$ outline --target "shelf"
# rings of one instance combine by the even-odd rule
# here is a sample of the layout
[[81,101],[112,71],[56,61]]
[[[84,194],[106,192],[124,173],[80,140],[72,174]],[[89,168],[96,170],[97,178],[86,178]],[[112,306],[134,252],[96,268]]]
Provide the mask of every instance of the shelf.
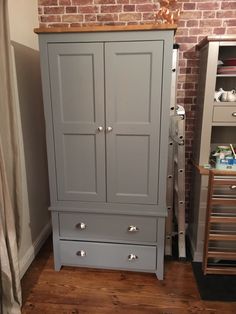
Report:
[[229,252],[213,251],[208,251],[208,258],[213,258],[229,260],[236,260],[236,252]]
[[210,233],[209,236],[209,241],[236,241],[236,235],[232,234],[214,234]]
[[233,78],[231,77],[236,78],[236,73],[234,74],[217,74],[216,77],[222,78],[220,77],[224,78],[228,78],[226,77]]
[[221,267],[216,266],[212,267],[207,267],[204,271],[205,274],[228,274],[228,275],[232,274],[236,274],[236,267]]

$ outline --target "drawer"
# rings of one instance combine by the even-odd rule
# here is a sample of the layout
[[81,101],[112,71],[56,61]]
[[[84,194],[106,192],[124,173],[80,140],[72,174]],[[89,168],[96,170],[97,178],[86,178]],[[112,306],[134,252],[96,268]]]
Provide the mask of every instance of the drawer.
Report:
[[222,106],[216,107],[215,105],[213,112],[213,122],[230,122],[228,123],[235,122],[236,124],[236,106]]
[[131,245],[117,244],[86,242],[72,241],[60,241],[60,256],[62,265],[79,266],[85,266],[90,267],[123,269],[144,270],[155,270],[156,266],[156,247],[146,246]]
[[[216,185],[214,186],[213,195],[216,197],[225,197],[235,199],[236,197],[236,176],[231,176],[227,177],[220,177],[219,180],[220,182]],[[218,177],[216,175],[215,177],[216,181]]]
[[156,242],[157,236],[157,218],[155,217],[126,216],[118,215],[89,214],[86,213],[59,213],[59,230],[60,238],[66,238],[78,240],[86,240],[99,241],[99,240],[107,242],[111,241],[146,242]]

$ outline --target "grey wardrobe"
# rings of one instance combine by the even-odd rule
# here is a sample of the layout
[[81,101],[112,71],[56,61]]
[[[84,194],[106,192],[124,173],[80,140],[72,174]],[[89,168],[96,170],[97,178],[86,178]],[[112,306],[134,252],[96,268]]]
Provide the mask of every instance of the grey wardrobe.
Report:
[[87,28],[79,29],[67,29],[60,32],[55,29],[38,29],[40,45],[42,76],[46,123],[51,202],[50,210],[52,211],[55,269],[59,270],[62,265],[67,265],[154,272],[159,279],[163,279],[164,231],[166,211],[166,172],[168,141],[168,128],[170,93],[172,48],[174,26],[164,30],[152,29],[146,26],[136,26],[135,31],[129,27],[124,28],[114,27],[97,27],[94,32]]

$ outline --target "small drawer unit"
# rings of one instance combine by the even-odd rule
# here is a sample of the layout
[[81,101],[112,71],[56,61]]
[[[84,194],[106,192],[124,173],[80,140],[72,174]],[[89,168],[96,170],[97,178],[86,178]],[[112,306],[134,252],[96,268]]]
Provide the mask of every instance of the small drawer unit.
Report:
[[151,217],[147,217],[114,215],[79,213],[59,213],[59,233],[61,239],[66,239],[83,240],[92,241],[96,238],[96,241],[114,241],[137,242],[155,243],[157,240],[157,219]]
[[101,268],[124,269],[130,270],[151,271],[155,270],[156,264],[156,246],[148,246],[132,245],[108,243],[91,242],[71,241],[60,241],[60,254],[61,262],[65,265],[78,266],[95,267]]

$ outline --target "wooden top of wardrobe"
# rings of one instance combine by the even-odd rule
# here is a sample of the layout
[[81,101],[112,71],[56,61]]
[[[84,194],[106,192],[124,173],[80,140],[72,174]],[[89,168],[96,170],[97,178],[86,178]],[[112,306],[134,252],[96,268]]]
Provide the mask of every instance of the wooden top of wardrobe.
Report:
[[210,42],[214,42],[218,41],[222,42],[227,41],[236,41],[236,35],[210,35],[205,37],[198,43],[197,48],[199,50],[203,47]]
[[34,32],[38,34],[47,33],[65,33],[96,32],[106,32],[125,31],[129,31],[156,30],[174,30],[178,29],[176,24],[169,24],[165,23],[159,24],[155,24],[133,25],[117,25],[112,26],[110,25],[96,26],[92,26],[70,27],[62,27],[40,28],[36,28],[35,27]]

